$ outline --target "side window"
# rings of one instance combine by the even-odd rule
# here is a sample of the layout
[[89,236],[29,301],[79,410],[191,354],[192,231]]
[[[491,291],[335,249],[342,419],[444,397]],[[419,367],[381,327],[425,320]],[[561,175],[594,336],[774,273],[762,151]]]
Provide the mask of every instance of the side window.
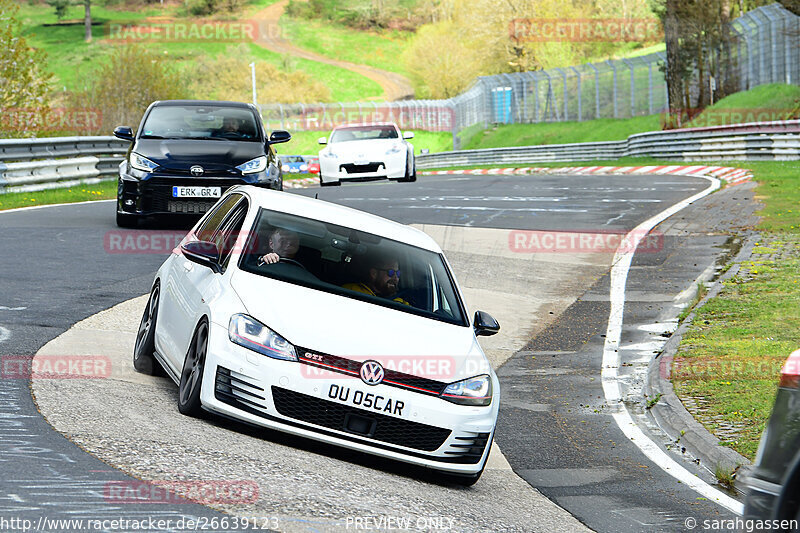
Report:
[[222,230],[218,232],[215,241],[220,252],[220,264],[224,270],[226,269],[238,238],[240,234],[247,211],[248,203],[243,201],[233,210],[231,215],[226,221]]
[[228,214],[243,197],[241,194],[231,194],[221,203],[216,206],[197,230],[195,234],[199,240],[210,241],[214,239],[215,234],[219,231],[220,227]]

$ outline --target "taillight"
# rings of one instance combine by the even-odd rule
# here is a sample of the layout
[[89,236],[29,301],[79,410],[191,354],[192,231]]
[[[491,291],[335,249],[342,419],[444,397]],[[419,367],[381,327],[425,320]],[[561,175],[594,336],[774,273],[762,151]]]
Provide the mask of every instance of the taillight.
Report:
[[783,388],[796,388],[800,387],[800,349],[791,354],[784,364],[781,370],[780,382],[779,386]]

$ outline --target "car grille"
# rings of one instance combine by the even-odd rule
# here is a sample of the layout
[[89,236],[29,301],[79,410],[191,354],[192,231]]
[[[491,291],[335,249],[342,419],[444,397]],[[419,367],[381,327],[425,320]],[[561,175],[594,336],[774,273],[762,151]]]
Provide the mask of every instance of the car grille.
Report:
[[[322,399],[274,386],[271,389],[275,407],[281,415],[294,419],[340,431],[366,436],[375,440],[414,449],[431,452],[440,448],[452,432],[448,429],[441,428],[388,416]],[[364,420],[371,429],[367,432],[353,431],[350,422],[354,416]]]
[[[352,376],[359,376],[360,368],[363,362],[356,360],[312,351],[301,347],[296,347],[300,362],[327,370]],[[446,389],[447,384],[432,379],[415,376],[388,368],[384,368],[384,378],[382,383],[388,386],[397,387],[432,396],[438,396]]]
[[172,196],[173,186],[189,186],[220,187],[222,196],[232,186],[246,183],[240,179],[217,179],[199,178],[173,179],[153,178],[143,183],[145,202],[149,206],[148,210],[162,212],[198,214],[205,213],[216,203],[217,199],[207,199],[195,198],[177,199]]
[[343,169],[349,174],[358,173],[374,173],[379,171],[382,167],[385,169],[383,163],[376,162],[372,162],[364,165],[348,164],[344,164],[340,165],[340,170]]

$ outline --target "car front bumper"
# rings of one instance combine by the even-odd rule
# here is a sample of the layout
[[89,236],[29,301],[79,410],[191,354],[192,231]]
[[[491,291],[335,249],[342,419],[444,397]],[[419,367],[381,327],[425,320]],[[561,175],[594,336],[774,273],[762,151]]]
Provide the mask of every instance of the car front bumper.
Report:
[[144,216],[153,215],[201,215],[208,211],[219,198],[173,198],[173,187],[182,186],[220,187],[220,198],[230,187],[243,184],[250,184],[278,190],[281,186],[280,176],[273,180],[264,172],[236,178],[226,177],[206,177],[200,178],[148,175],[144,179],[130,174],[121,168],[118,181],[117,202],[117,213]]
[[346,181],[350,180],[354,181],[385,178],[392,179],[400,179],[406,176],[407,168],[407,155],[404,151],[399,153],[387,155],[367,161],[353,161],[341,158],[320,157],[320,173],[324,182]]
[[[201,397],[204,409],[246,422],[384,457],[456,474],[473,474],[481,471],[488,457],[498,411],[499,394],[495,394],[491,405],[484,407],[461,406],[438,398],[383,384],[375,386],[366,385],[359,379],[329,372],[298,362],[275,360],[230,342],[226,327],[212,323]],[[353,391],[349,399],[355,397],[357,391],[366,396],[380,397],[380,409],[359,407],[330,395],[334,387]],[[500,390],[498,380],[493,376],[495,392]],[[387,400],[391,400],[393,407],[387,410]]]

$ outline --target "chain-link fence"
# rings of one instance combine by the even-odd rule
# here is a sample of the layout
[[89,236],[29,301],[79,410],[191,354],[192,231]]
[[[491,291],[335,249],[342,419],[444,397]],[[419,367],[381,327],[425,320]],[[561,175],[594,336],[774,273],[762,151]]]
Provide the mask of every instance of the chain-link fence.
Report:
[[[627,118],[663,112],[668,108],[667,89],[663,70],[666,54],[659,52],[638,57],[546,70],[481,77],[464,93],[446,100],[411,100],[386,103],[369,102],[324,104],[262,105],[262,114],[268,127],[304,131],[330,131],[335,125],[354,122],[397,122],[401,128],[452,132],[454,149],[459,148],[459,137],[474,129],[485,129],[491,124],[579,121],[602,118]],[[800,18],[776,3],[749,12],[732,22],[733,39],[729,47],[714,52],[713,71],[715,83],[724,84],[728,92],[747,90],[759,85],[770,83],[800,84]],[[695,99],[700,88],[696,85],[689,87],[690,95]]]

